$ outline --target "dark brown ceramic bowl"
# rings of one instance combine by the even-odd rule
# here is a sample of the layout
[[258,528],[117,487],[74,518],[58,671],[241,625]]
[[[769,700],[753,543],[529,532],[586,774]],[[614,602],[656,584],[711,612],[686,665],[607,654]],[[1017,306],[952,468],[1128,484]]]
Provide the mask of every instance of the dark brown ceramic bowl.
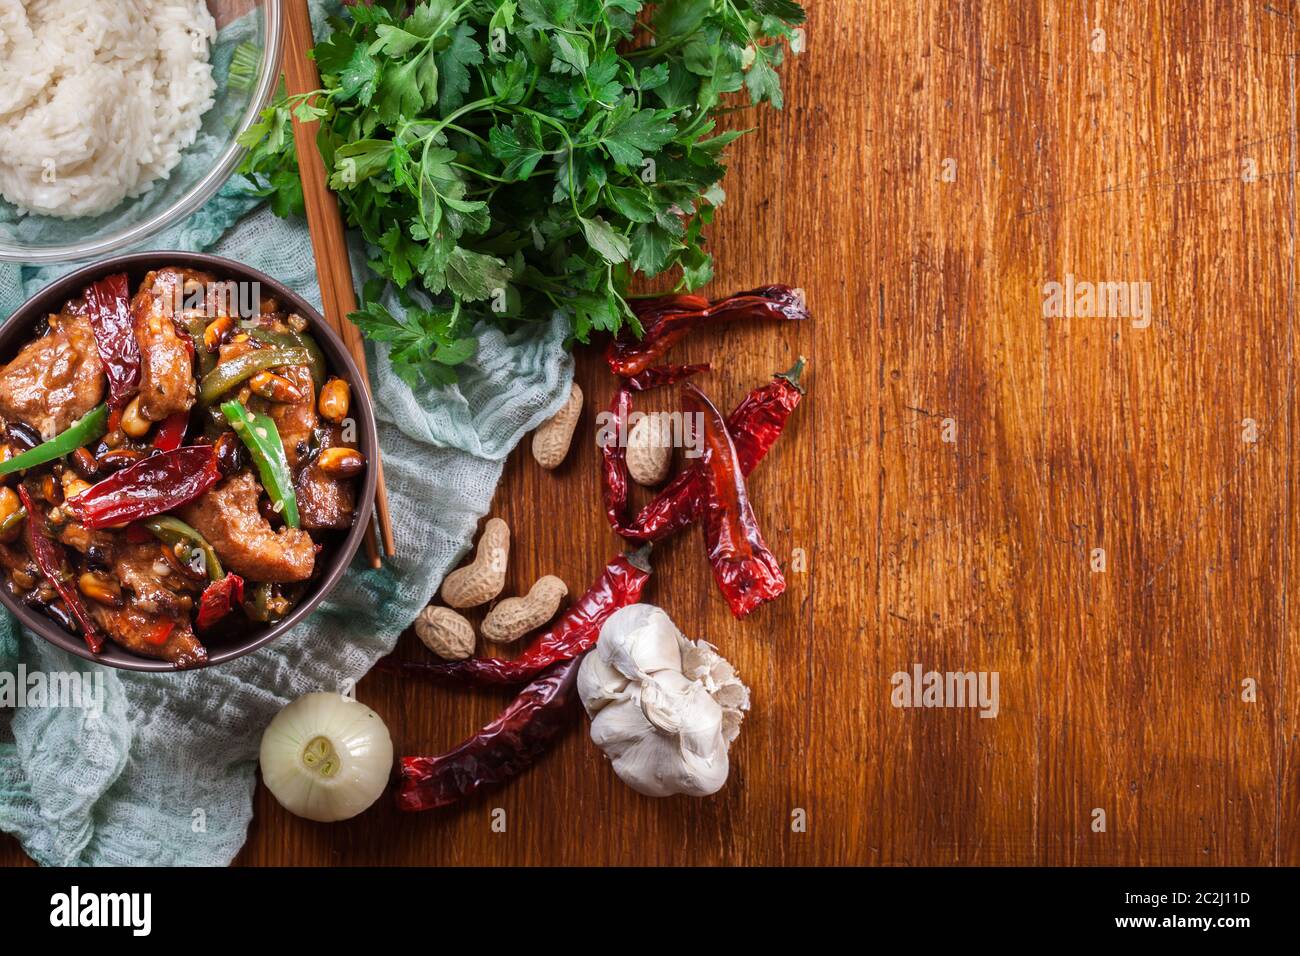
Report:
[[[80,295],[87,285],[111,273],[127,272],[133,292],[147,271],[169,265],[179,265],[209,272],[217,278],[260,283],[261,289],[310,322],[310,330],[325,355],[331,372],[346,380],[351,387],[351,416],[357,424],[357,445],[371,463],[377,456],[376,427],[368,391],[355,364],[342,342],[314,308],[285,285],[258,271],[231,260],[207,254],[158,251],[117,256],[83,268],[55,281],[24,303],[0,329],[0,363],[8,363],[31,338],[37,322],[49,313],[57,313],[67,301]],[[205,667],[227,662],[269,644],[304,619],[335,586],[353,559],[370,521],[376,484],[376,470],[370,466],[361,478],[354,523],[345,540],[321,553],[325,562],[313,591],[305,596],[285,619],[273,625],[251,627],[243,636],[213,639]],[[137,656],[107,640],[100,654],[92,654],[81,635],[69,633],[51,619],[16,601],[4,586],[0,585],[0,601],[22,624],[50,642],[85,659],[120,668],[139,671],[176,672],[172,663]]]

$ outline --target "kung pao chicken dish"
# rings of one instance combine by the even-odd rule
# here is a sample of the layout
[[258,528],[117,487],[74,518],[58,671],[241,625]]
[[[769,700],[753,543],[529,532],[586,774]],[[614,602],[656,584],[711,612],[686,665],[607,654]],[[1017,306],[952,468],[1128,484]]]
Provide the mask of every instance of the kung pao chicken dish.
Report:
[[235,284],[189,268],[167,267],[148,273],[133,294],[126,273],[107,276],[39,323],[34,336],[0,372],[0,556],[5,586],[18,601],[43,612],[99,652],[106,638],[134,653],[187,668],[207,661],[205,644],[281,618],[310,591],[322,550],[351,526],[365,457],[357,450],[348,383],[330,373],[305,320],[260,293],[247,309],[233,308]]

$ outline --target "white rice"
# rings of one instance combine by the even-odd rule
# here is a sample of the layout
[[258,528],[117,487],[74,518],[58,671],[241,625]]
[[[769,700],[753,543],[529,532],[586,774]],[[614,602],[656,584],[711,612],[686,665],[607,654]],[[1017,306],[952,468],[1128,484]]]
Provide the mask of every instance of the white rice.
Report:
[[203,0],[0,0],[0,195],[22,211],[66,218],[97,215],[146,190],[153,182],[168,175],[199,131],[202,116],[214,103],[215,84],[208,58],[216,26]]

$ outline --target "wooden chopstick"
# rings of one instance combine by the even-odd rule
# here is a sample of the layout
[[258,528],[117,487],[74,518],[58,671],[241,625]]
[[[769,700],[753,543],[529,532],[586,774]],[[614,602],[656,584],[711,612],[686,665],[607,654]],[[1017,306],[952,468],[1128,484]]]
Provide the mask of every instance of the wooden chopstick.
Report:
[[[363,388],[369,388],[362,332],[346,318],[357,306],[344,227],[337,201],[329,189],[327,175],[316,141],[318,122],[303,123],[294,116],[292,123],[307,216],[325,318],[340,336],[361,372]],[[308,53],[313,43],[307,0],[288,0],[283,5],[285,13],[285,42],[284,71],[287,92],[292,96],[310,92],[320,87],[319,73]],[[375,512],[385,554],[393,556],[395,548],[382,462],[378,455],[372,464],[377,473]],[[381,562],[374,529],[373,524],[366,529],[366,550],[372,567],[378,568]]]

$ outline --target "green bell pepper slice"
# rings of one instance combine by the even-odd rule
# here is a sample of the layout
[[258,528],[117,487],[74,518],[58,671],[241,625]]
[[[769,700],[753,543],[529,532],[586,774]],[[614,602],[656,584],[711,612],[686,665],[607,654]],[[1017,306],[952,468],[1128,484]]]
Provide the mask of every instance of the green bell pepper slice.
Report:
[[284,518],[286,526],[299,529],[300,523],[295,491],[282,441],[274,422],[270,417],[250,412],[240,401],[230,400],[219,406],[236,433],[247,447],[258,470],[262,484],[269,496],[274,510]]
[[309,359],[305,364],[309,369],[317,390],[324,384],[327,376],[325,357],[319,346],[310,334],[291,331],[280,331],[264,328],[250,322],[241,323],[241,327],[253,339],[264,345],[287,348],[299,348],[305,350]]
[[25,507],[21,506],[0,522],[0,535],[6,534],[19,524],[26,518],[27,514]]
[[245,610],[251,620],[261,623],[269,623],[280,620],[284,615],[272,607],[273,597],[273,585],[268,582],[262,582],[255,585],[252,591],[251,601],[245,605]]
[[224,578],[224,571],[212,546],[196,529],[182,521],[169,515],[162,515],[140,522],[144,527],[165,543],[172,545],[182,542],[192,546],[203,554],[206,571],[211,581],[218,581]]
[[109,414],[107,404],[101,404],[54,438],[15,456],[0,464],[0,476],[7,475],[58,459],[101,437],[106,433]]
[[304,348],[286,348],[278,346],[253,350],[218,365],[202,379],[199,391],[199,400],[205,406],[211,405],[216,399],[255,374],[273,367],[310,364],[310,356]]
[[205,332],[210,320],[197,315],[186,317],[180,320],[191,340],[198,367],[199,378],[203,379],[215,369],[218,359],[217,355],[207,349],[205,343]]

